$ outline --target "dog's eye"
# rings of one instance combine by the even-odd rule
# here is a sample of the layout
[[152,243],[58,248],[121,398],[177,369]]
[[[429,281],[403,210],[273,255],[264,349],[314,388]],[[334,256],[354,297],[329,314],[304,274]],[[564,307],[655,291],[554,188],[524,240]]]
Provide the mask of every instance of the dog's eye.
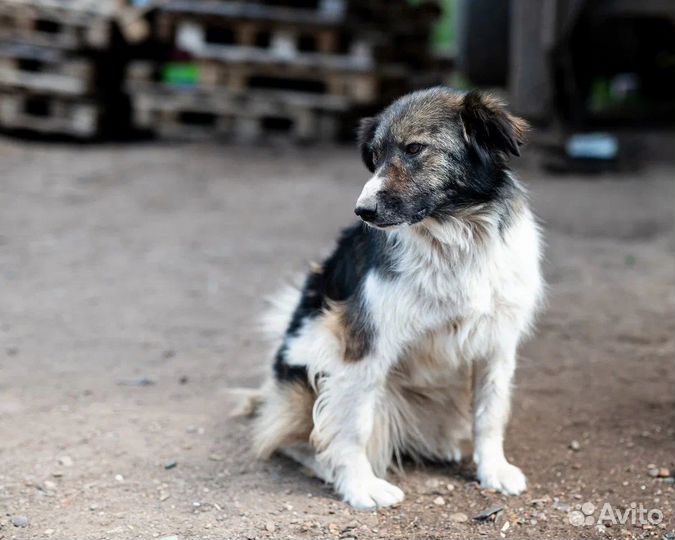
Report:
[[405,148],[405,150],[406,154],[411,155],[415,155],[419,153],[424,147],[424,145],[420,143],[409,143]]
[[380,155],[378,151],[376,150],[372,150],[371,155],[373,165],[377,165],[379,161],[380,157]]

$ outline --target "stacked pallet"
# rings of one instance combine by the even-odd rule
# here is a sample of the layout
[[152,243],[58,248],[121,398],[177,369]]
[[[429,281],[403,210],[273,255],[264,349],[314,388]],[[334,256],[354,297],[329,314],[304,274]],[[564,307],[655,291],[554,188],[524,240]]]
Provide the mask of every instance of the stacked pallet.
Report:
[[279,134],[297,141],[332,139],[340,128],[341,120],[348,118],[356,111],[372,107],[408,89],[414,71],[423,67],[429,53],[428,38],[435,11],[428,2],[414,7],[405,1],[376,1],[377,9],[367,10],[348,0],[262,0],[250,2],[222,0],[166,0],[160,4],[154,19],[154,37],[162,47],[161,60],[134,61],[127,70],[127,89],[132,98],[135,124],[169,137],[208,137],[219,134],[247,140]]
[[[82,138],[94,137],[101,132],[107,118],[116,117],[122,100],[119,81],[115,92],[115,67],[113,62],[106,66],[103,74],[100,68],[111,51],[113,39],[113,19],[119,5],[116,0],[0,0],[0,128],[66,135]],[[121,69],[116,78],[121,78]]]

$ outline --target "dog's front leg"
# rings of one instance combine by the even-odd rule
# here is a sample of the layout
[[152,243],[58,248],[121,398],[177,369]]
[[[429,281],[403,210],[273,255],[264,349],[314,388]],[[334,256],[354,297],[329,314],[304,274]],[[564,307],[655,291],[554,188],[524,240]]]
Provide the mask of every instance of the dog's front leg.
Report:
[[498,349],[492,357],[476,362],[474,369],[474,460],[477,466],[477,475],[482,487],[496,490],[511,495],[518,495],[526,489],[526,478],[519,468],[509,463],[504,455],[503,444],[504,434],[510,411],[511,385],[515,367],[515,358],[516,346]]
[[345,363],[332,373],[321,380],[319,387],[319,394],[314,407],[314,428],[311,441],[318,450],[318,460],[333,473],[335,489],[348,504],[360,509],[388,506],[401,502],[405,496],[400,489],[375,475],[366,451],[368,442],[372,434],[375,410],[384,390],[387,369],[380,360],[366,357],[354,363]]

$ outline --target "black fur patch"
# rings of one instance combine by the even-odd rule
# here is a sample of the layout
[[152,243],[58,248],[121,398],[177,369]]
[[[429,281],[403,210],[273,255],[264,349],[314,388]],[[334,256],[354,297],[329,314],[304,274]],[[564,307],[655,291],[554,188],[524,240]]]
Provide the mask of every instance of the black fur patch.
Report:
[[510,115],[498,100],[474,90],[466,94],[463,100],[463,105],[460,114],[467,134],[474,144],[492,156],[496,152],[520,156],[519,146],[523,141],[524,122]]
[[361,301],[360,290],[367,274],[372,270],[387,275],[392,271],[384,247],[385,233],[371,228],[359,222],[343,231],[333,252],[320,268],[309,273],[304,284],[300,301],[293,314],[283,343],[277,353],[273,370],[278,380],[307,380],[307,373],[304,367],[287,365],[286,358],[289,338],[297,336],[304,322],[318,316],[326,310],[331,302],[339,302],[345,306],[343,320],[348,337],[347,354],[352,361],[368,353],[374,336],[374,329],[368,319],[368,315]]
[[375,134],[379,121],[378,117],[366,117],[361,120],[357,132],[357,138],[362,159],[364,163],[370,172],[374,172],[376,167],[373,158],[373,152],[370,144]]

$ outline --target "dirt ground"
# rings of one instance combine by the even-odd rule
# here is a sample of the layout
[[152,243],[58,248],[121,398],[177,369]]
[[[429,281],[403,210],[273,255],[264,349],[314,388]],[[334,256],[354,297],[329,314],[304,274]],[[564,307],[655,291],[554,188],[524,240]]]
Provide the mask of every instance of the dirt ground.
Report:
[[[252,324],[264,306],[263,298],[329,249],[337,229],[353,220],[352,205],[367,174],[350,148],[283,149],[161,144],[78,146],[0,140],[0,146],[0,539],[45,538],[314,538],[503,538],[669,538],[675,526],[675,369],[673,164],[655,163],[637,173],[586,178],[547,176],[531,163],[518,164],[547,233],[545,273],[551,290],[535,337],[522,348],[506,454],[529,475],[529,491],[514,499],[478,489],[472,465],[410,467],[396,480],[408,497],[399,507],[372,512],[353,511],[336,499],[331,490],[283,458],[257,463],[248,454],[248,421],[228,419],[230,386],[257,386],[271,367],[271,355]],[[616,511],[651,509],[663,513],[661,524],[604,522],[605,528],[595,525],[606,502]],[[569,515],[584,503],[588,515],[589,524],[572,526]],[[495,504],[504,509],[483,522],[472,518]]]

